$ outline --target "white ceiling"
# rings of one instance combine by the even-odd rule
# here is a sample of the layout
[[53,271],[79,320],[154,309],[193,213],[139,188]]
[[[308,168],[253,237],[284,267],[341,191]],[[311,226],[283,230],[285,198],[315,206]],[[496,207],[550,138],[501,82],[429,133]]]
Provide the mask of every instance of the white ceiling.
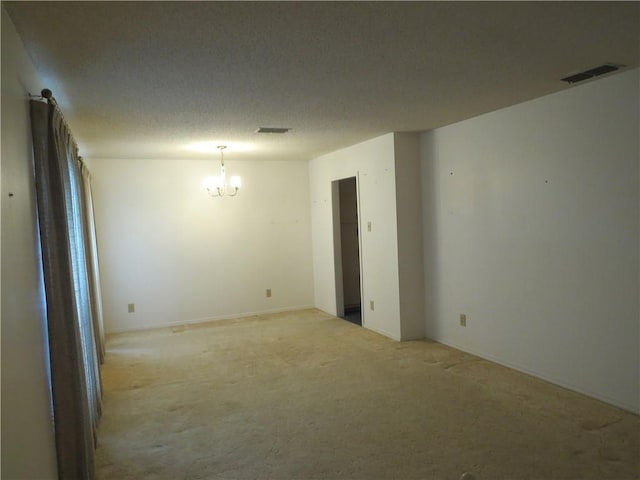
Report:
[[[47,88],[52,89],[86,158],[190,158],[204,155],[184,148],[195,142],[227,143],[234,158],[304,160],[392,131],[420,131],[440,126],[570,87],[559,78],[608,62],[637,66],[640,61],[640,2],[200,2],[3,2]],[[292,127],[292,132],[281,136],[254,133],[258,127]]]

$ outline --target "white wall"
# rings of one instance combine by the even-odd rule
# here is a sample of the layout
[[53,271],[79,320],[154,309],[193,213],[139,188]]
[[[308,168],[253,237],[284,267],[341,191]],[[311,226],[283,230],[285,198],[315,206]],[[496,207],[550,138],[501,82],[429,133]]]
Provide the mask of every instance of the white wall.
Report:
[[[406,323],[401,315],[400,275],[411,270],[399,267],[398,242],[398,219],[396,192],[396,164],[401,158],[408,159],[406,148],[400,156],[396,149],[399,144],[406,146],[408,139],[398,140],[398,134],[389,134],[322,156],[310,162],[314,280],[316,307],[332,314],[336,314],[336,283],[334,259],[333,226],[333,214],[331,181],[354,176],[358,177],[359,213],[360,230],[363,309],[363,326],[398,340],[416,337],[416,330],[413,324],[417,318],[419,326],[423,321],[422,317],[410,317],[410,311],[406,312]],[[417,290],[422,293],[423,286],[419,283]],[[370,301],[374,301],[374,310],[370,309]],[[371,221],[371,232],[367,227]],[[404,196],[399,203],[404,204]],[[416,166],[418,157],[416,148]]]
[[[310,162],[311,203],[315,300],[316,307],[329,313],[336,315],[336,286],[333,233],[333,214],[331,182],[339,179],[358,176],[359,223],[361,248],[362,290],[363,303],[362,308],[363,326],[398,340],[405,340],[423,337],[424,313],[422,293],[424,289],[422,269],[419,163],[418,134],[392,133],[319,157]],[[374,310],[370,309],[370,301],[374,301]],[[367,230],[371,221],[371,231]]]
[[1,386],[1,463],[2,477],[9,479],[57,479],[57,471],[48,379],[48,355],[45,349],[46,325],[36,220],[28,93],[39,93],[43,87],[6,12],[2,7],[1,65],[2,69],[1,101],[1,170],[1,285],[1,358],[2,377]]
[[[237,198],[211,198],[201,186],[203,177],[215,174],[219,168],[219,158],[216,153],[208,160],[87,160],[92,173],[106,331],[110,332],[153,327],[246,315],[256,313],[310,307],[313,303],[308,173],[307,162],[264,162],[236,161],[231,151],[225,157],[228,174],[242,175],[243,187]],[[135,303],[135,313],[128,313],[128,303]],[[266,298],[265,290],[272,289],[272,298]]]
[[[429,132],[422,137],[427,336],[436,340],[516,368],[629,409],[639,411],[639,186],[639,74],[633,70]],[[459,313],[467,313],[467,328],[459,327]]]

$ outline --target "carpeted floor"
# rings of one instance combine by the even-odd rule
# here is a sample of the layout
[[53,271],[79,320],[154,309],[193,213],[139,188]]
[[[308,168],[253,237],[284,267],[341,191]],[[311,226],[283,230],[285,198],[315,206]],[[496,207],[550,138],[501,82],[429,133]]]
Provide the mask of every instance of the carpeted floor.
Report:
[[478,480],[563,479],[639,479],[640,421],[638,416],[428,340],[399,343],[316,310],[304,311],[117,335],[108,338],[106,362],[103,369],[104,403],[97,453],[98,479],[413,479],[458,480],[465,473]]

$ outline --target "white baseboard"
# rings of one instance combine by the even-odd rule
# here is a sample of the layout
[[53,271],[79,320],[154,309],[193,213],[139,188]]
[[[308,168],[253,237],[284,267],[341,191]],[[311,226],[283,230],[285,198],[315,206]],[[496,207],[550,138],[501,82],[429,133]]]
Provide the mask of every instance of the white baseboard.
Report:
[[605,395],[582,388],[570,383],[547,375],[517,364],[503,360],[492,355],[459,346],[452,342],[442,341],[443,340],[429,338],[429,339],[456,349],[465,352],[506,367],[532,376],[553,384],[584,395],[591,397],[635,414],[640,414],[640,405],[633,405]]
[[141,331],[180,326],[212,322],[221,320],[236,319],[260,315],[288,312],[290,311],[314,309],[314,305],[302,305],[296,306],[272,309],[250,312],[243,312],[193,319],[170,322],[157,323],[144,325],[137,325],[129,327],[113,329],[106,332],[107,335],[137,331]]
[[398,337],[384,330],[372,327],[369,326],[363,323],[363,328],[365,328],[379,334],[391,339],[395,341],[400,341],[402,340]]

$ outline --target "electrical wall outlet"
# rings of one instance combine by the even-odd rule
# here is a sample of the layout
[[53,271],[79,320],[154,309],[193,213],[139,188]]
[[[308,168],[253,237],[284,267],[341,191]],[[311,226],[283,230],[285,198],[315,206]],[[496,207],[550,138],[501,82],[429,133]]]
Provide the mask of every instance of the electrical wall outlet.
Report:
[[133,303],[129,303],[128,306],[128,313],[134,313],[135,311],[135,304]]
[[271,289],[266,289],[266,297],[268,298],[272,297],[272,293]]
[[460,318],[459,323],[460,321],[460,326],[465,327],[466,327],[466,321],[467,323],[466,314],[460,314]]
[[370,300],[370,310],[374,311],[372,310],[374,310],[374,301],[372,300]]

